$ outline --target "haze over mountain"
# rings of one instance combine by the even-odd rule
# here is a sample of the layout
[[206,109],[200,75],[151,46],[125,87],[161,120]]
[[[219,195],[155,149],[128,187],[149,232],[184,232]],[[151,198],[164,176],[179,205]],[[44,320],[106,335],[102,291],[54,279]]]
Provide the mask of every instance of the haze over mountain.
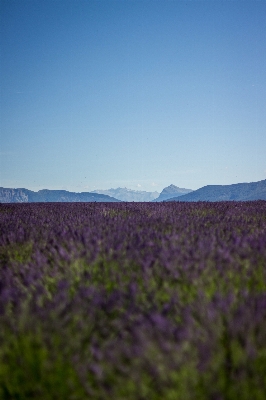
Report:
[[208,185],[203,187],[188,194],[181,196],[165,200],[167,201],[183,201],[187,202],[204,201],[239,201],[262,200],[266,200],[266,179],[261,181],[248,183],[241,183],[229,185]]
[[116,189],[110,188],[112,189],[102,190],[95,190],[91,193],[96,193],[108,195],[116,198],[122,201],[126,201],[131,202],[131,201],[140,202],[148,202],[158,198],[159,194],[160,193],[156,191],[152,192],[142,191],[131,190],[133,189],[121,188],[120,187]]
[[152,201],[157,202],[158,202],[166,200],[170,198],[176,197],[179,196],[192,192],[192,190],[190,189],[180,188],[172,184],[171,185],[163,189],[159,196],[154,200]]
[[[175,185],[171,185],[163,189],[160,195],[154,200],[154,196],[158,195],[158,192],[135,191],[127,188],[121,188],[78,193],[61,190],[52,190],[44,189],[36,192],[23,188],[13,189],[0,187],[0,203],[13,203],[36,202],[109,202],[132,201],[151,201],[155,202],[166,201],[182,201],[186,202],[207,201],[239,201],[266,200],[266,179],[258,182],[231,184],[233,185],[208,185],[194,191],[190,189],[179,188]],[[113,194],[113,196],[106,194]]]
[[64,191],[66,190],[50,190],[46,189],[40,190],[36,192],[23,188],[13,189],[0,187],[0,203],[14,203],[37,202],[117,202],[121,201],[108,195],[86,192],[79,193]]

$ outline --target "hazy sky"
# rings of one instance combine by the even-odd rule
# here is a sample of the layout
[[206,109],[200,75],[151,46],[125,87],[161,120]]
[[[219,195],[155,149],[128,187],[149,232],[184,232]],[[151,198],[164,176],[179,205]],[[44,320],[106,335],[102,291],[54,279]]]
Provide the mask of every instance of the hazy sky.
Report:
[[16,188],[21,187],[37,190],[44,188],[73,190],[77,192],[120,187],[153,191],[160,191],[171,183],[181,187],[196,189],[208,184],[228,184],[266,179],[266,1],[218,0],[201,1],[139,0],[14,0],[1,0],[1,122],[0,157],[1,163],[0,186]]

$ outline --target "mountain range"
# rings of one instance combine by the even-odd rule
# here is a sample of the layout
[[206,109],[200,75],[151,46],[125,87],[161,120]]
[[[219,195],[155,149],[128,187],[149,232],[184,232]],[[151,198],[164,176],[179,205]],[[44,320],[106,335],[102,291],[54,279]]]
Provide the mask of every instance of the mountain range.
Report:
[[241,183],[229,185],[208,185],[201,188],[185,195],[171,198],[165,201],[180,201],[185,202],[208,201],[241,201],[262,200],[266,200],[266,179],[261,181],[248,183]]
[[162,201],[180,201],[185,202],[208,201],[234,201],[266,200],[266,179],[258,182],[231,184],[233,185],[208,185],[194,191],[190,189],[186,189],[171,185],[163,189],[161,193],[155,192],[136,191],[125,188],[121,188],[88,192],[77,193],[64,190],[52,190],[44,189],[36,192],[23,188],[13,189],[0,187],[0,203],[13,203],[36,202],[96,202],[145,201],[161,202]]
[[120,187],[116,189],[100,190],[94,190],[92,193],[104,194],[113,197],[122,201],[126,201],[131,202],[131,201],[140,202],[147,202],[152,201],[158,197],[160,193],[156,191],[152,192],[142,191],[138,191],[125,188],[120,188]]
[[0,187],[0,203],[13,203],[36,202],[121,202],[117,199],[103,194],[101,194],[86,192],[79,193],[64,191],[66,190],[50,190],[46,189],[40,190],[36,192],[23,188],[16,189],[12,189]]

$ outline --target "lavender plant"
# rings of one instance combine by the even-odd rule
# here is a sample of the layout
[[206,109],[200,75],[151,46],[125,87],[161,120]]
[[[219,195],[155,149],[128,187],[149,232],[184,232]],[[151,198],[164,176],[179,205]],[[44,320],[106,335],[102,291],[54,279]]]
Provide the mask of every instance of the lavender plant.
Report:
[[106,399],[203,400],[266,399],[266,201],[251,202],[187,203],[56,203],[0,204],[0,397],[4,399]]

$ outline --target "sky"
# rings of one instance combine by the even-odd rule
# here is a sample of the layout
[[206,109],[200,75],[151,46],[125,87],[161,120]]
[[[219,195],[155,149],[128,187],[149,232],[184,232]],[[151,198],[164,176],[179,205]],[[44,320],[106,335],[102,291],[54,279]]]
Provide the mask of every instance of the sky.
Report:
[[192,1],[168,0],[0,0],[1,29],[0,34],[0,186],[10,188],[26,188],[36,191],[42,189],[63,189],[78,192],[121,187],[137,190],[158,191],[171,184],[184,188],[196,189],[206,185],[259,181],[266,178],[266,1],[220,0]]

